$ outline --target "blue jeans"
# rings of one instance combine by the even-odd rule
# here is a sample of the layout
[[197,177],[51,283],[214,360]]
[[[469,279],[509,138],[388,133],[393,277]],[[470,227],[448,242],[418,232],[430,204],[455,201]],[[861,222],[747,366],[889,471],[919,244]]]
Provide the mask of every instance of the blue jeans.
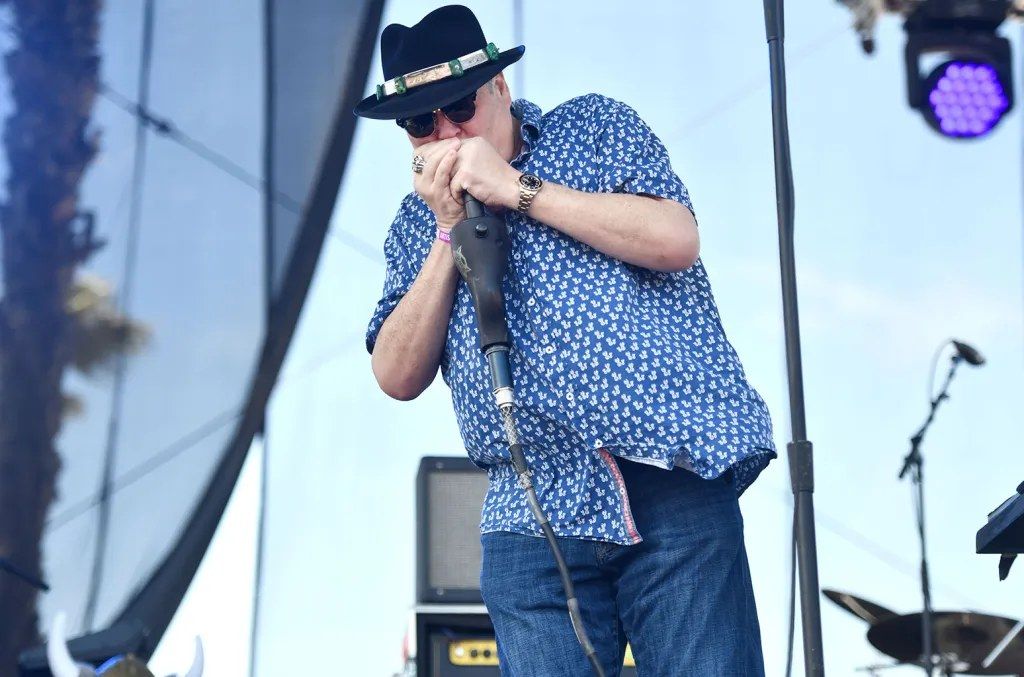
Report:
[[[619,676],[627,639],[632,649],[639,676],[648,677],[762,676],[764,672],[759,629],[743,537],[743,525],[730,473],[715,480],[704,480],[686,469],[666,470],[616,458],[625,481],[633,517],[644,542],[629,546],[559,537],[558,541],[571,573],[587,632],[608,677]],[[505,532],[482,534],[483,557],[481,579],[482,596],[495,627],[502,675],[517,677],[590,677],[594,674],[573,632],[559,575],[546,539]]]

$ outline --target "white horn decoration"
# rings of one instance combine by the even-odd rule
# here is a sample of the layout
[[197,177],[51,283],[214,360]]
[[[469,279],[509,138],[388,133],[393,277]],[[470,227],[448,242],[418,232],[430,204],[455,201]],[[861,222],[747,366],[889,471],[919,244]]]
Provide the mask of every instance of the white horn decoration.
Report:
[[55,616],[47,643],[47,657],[50,670],[54,677],[95,677],[95,672],[91,669],[82,666],[74,661],[67,647],[65,634],[66,614],[62,611]]
[[201,677],[204,669],[204,654],[201,640],[199,636],[196,636],[195,641],[195,653],[193,663],[189,670],[183,677]]

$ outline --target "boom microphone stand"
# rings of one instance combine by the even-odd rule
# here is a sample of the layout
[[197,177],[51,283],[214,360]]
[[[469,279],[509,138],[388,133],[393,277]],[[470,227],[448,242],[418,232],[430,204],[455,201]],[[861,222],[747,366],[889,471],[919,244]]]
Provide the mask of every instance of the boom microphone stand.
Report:
[[953,341],[957,351],[952,357],[950,367],[941,392],[930,401],[930,409],[927,419],[921,427],[910,439],[911,449],[905,458],[898,478],[903,479],[907,473],[911,471],[911,479],[915,492],[915,516],[921,547],[920,573],[923,601],[922,622],[922,665],[927,675],[932,676],[936,665],[934,645],[933,612],[931,601],[930,582],[926,548],[925,511],[923,485],[923,458],[920,452],[921,443],[935,416],[936,411],[940,404],[949,397],[948,392],[952,380],[960,363],[965,360],[975,366],[979,366],[985,362],[977,351],[963,343]]
[[786,106],[786,87],[783,43],[784,39],[783,0],[764,0],[764,9],[767,41],[769,47],[773,132],[782,291],[789,391],[792,440],[788,446],[792,490],[794,494],[797,548],[799,565],[805,675],[824,676],[823,655],[813,505],[813,446],[807,439],[803,390],[793,239],[793,186]]
[[481,204],[468,193],[464,193],[467,218],[452,228],[450,244],[455,262],[472,295],[480,334],[481,349],[485,356],[491,376],[492,390],[501,415],[513,465],[520,484],[526,494],[529,505],[553,553],[566,595],[569,613],[576,636],[597,677],[604,677],[603,670],[585,630],[571,577],[547,517],[540,504],[530,478],[531,474],[519,440],[514,418],[514,393],[508,356],[511,343],[508,336],[502,289],[502,280],[506,271],[509,246],[507,227],[503,219],[485,213]]

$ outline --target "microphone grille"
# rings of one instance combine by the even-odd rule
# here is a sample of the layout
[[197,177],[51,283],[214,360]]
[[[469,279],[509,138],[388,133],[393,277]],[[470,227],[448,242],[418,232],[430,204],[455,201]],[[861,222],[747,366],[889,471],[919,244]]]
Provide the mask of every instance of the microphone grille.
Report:
[[952,342],[956,348],[957,352],[965,361],[974,366],[979,366],[984,364],[985,360],[981,354],[973,347],[961,341],[953,340]]

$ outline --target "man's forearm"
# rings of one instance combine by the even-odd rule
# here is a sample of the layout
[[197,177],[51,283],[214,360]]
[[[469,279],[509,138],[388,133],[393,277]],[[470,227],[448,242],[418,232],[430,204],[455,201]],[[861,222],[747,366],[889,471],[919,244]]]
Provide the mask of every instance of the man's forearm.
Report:
[[[593,193],[579,191],[547,181],[535,196],[528,215],[609,256],[642,267],[667,272],[684,270],[692,266],[699,256],[699,240],[695,220],[687,208],[674,200],[620,193]],[[452,184],[488,205],[515,209],[519,201],[519,171],[507,163],[486,140],[476,138],[463,140],[458,152]]]
[[699,255],[699,238],[694,218],[686,207],[676,201],[621,193],[591,193],[578,191],[549,182],[536,195],[529,211],[529,216],[566,234],[614,258],[649,269],[666,272],[684,270],[693,265]]
[[384,323],[378,335],[371,359],[372,369],[379,385],[387,395],[400,400],[412,400],[428,387],[435,377],[443,351],[458,278],[458,273],[453,261],[449,245],[436,240],[413,285]]

